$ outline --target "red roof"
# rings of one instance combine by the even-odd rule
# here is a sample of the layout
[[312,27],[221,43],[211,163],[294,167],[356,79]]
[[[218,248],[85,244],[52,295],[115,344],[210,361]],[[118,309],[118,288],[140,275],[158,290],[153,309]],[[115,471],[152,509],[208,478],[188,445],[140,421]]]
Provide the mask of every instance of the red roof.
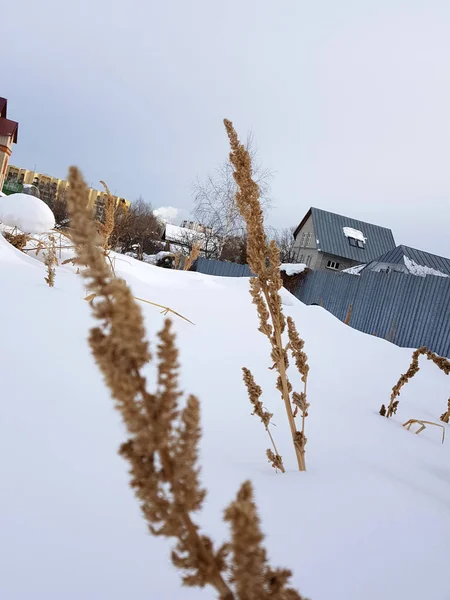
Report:
[[0,97],[0,117],[2,118],[6,118],[7,116],[7,99],[5,98]]
[[0,118],[0,136],[13,136],[13,142],[17,144],[18,130],[18,123],[5,118]]

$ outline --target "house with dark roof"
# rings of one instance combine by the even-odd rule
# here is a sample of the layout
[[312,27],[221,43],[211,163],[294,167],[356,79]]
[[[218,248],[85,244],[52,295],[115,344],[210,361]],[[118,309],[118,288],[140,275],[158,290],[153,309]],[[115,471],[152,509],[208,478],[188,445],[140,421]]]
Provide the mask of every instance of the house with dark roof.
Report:
[[340,271],[358,265],[367,264],[395,249],[396,245],[393,234],[390,229],[312,207],[306,214],[294,232],[294,247],[296,254],[296,262],[303,263],[313,270],[325,270]]
[[415,275],[424,277],[428,275],[444,277],[450,277],[450,259],[442,257],[423,251],[412,248],[404,245],[400,245],[389,252],[377,258],[361,268],[350,270],[351,273],[363,275],[365,273],[371,271],[386,273],[396,272]]

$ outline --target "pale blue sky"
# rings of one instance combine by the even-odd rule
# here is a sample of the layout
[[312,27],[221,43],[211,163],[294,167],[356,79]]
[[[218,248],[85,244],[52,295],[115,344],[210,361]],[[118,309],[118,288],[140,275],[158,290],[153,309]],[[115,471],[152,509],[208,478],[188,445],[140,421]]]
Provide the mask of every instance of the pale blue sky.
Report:
[[171,205],[189,212],[193,179],[203,176],[227,156],[228,148],[222,125],[223,116],[232,119],[243,139],[252,128],[264,165],[276,173],[271,187],[275,205],[269,219],[273,226],[296,225],[311,205],[391,227],[398,242],[450,257],[450,36],[450,2],[446,0],[315,0],[213,0],[78,0],[15,0],[1,6],[2,50],[0,94],[9,99],[9,117],[20,122],[19,143],[14,150],[12,163],[64,178],[69,164],[78,164],[92,186],[103,178],[117,194],[133,199],[141,194],[155,206]]

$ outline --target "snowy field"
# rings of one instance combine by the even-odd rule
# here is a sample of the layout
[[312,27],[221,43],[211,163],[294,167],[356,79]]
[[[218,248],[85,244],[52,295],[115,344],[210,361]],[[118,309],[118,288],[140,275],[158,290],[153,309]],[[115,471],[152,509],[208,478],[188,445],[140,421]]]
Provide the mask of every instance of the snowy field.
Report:
[[[424,360],[420,373],[403,389],[397,416],[390,420],[378,416],[380,405],[388,402],[392,386],[409,365],[411,352],[349,328],[319,307],[305,307],[283,289],[284,312],[293,317],[305,341],[310,367],[307,396],[311,406],[307,423],[307,473],[298,473],[282,403],[275,388],[267,340],[257,330],[257,318],[249,296],[247,279],[232,279],[161,269],[117,254],[115,261],[116,274],[126,279],[136,296],[171,307],[196,324],[174,317],[180,351],[182,387],[201,399],[203,435],[201,459],[203,481],[209,491],[199,522],[218,544],[228,533],[221,514],[245,479],[252,479],[272,566],[291,567],[295,586],[311,600],[449,600],[450,594],[448,571],[450,552],[450,438],[441,444],[441,429],[430,426],[418,436],[401,428],[401,423],[413,417],[436,421],[447,406],[450,380],[434,365]],[[116,453],[125,433],[85,341],[92,322],[82,280],[70,265],[57,268],[55,289],[46,286],[44,264],[14,249],[0,235],[1,333],[0,377],[2,393],[0,425],[2,468],[0,500],[0,598],[7,600],[140,600],[215,599],[213,590],[183,589],[169,559],[170,542],[150,537],[128,484],[127,465]],[[264,391],[263,402],[275,415],[273,432],[288,472],[277,475],[266,461],[267,434],[252,412],[241,377],[241,366],[249,367]],[[141,304],[151,342],[165,319],[157,308]],[[154,366],[147,367],[150,382],[154,381]]]

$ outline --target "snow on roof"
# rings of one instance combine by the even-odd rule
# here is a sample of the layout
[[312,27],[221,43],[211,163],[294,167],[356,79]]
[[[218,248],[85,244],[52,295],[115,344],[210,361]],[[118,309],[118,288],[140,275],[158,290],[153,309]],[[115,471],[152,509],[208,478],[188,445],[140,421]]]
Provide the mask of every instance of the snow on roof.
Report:
[[203,233],[193,230],[181,227],[167,223],[165,227],[165,239],[170,242],[178,243],[182,245],[188,245],[194,242],[198,242],[203,250],[207,248],[211,249],[219,245],[218,239],[212,236],[208,237]]
[[442,272],[431,267],[419,265],[414,261],[406,256],[403,257],[404,262],[409,272],[414,275],[424,277],[428,275],[443,277],[448,277],[450,276]]
[[286,275],[290,276],[301,273],[307,268],[305,264],[298,264],[286,263],[280,265],[280,271],[282,271],[286,273]]
[[342,270],[343,273],[345,273],[353,275],[360,275],[360,271],[367,265],[364,264],[360,264],[362,265],[358,265]]
[[349,227],[343,227],[343,231],[345,236],[348,238],[352,238],[361,241],[365,243],[367,239],[362,232],[356,229]]

